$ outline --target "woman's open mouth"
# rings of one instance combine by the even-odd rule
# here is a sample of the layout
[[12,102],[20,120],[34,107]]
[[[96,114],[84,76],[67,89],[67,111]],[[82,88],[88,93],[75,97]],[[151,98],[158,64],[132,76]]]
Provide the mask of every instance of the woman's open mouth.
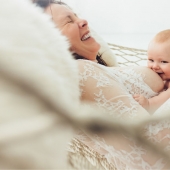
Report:
[[83,36],[81,39],[81,41],[85,41],[91,37],[90,33],[88,33],[84,35]]

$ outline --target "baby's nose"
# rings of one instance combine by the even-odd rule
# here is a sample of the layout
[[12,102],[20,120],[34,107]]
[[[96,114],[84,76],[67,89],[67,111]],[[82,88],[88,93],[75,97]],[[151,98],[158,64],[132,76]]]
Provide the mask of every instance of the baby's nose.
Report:
[[158,63],[156,62],[153,63],[153,68],[155,69],[159,69],[160,67]]

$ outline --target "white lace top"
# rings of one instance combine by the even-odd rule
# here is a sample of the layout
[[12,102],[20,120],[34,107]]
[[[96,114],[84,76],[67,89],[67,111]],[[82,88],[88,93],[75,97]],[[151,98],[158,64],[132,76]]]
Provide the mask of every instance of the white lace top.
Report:
[[[145,75],[141,73],[138,69],[131,67],[123,68],[117,67],[107,67],[88,61],[79,61],[80,71],[80,86],[83,100],[89,100],[99,107],[104,109],[106,114],[113,119],[118,118],[122,120],[133,120],[140,119],[140,116],[148,115],[147,111],[140,106],[132,97],[133,94],[141,94],[148,98],[152,97],[158,94],[151,89],[145,82]],[[129,137],[122,134],[113,135],[107,136],[87,136],[84,134],[80,133],[77,138],[93,149],[106,157],[109,162],[115,165],[119,170],[124,169],[148,169],[152,170],[155,169],[164,169],[167,165],[163,159],[159,155],[155,155],[153,152],[149,151],[143,146],[137,143]],[[170,121],[161,121],[153,124],[149,124],[143,128],[143,135],[149,140],[156,143],[160,143],[165,149],[170,149],[169,143],[170,135],[168,134],[170,129]]]

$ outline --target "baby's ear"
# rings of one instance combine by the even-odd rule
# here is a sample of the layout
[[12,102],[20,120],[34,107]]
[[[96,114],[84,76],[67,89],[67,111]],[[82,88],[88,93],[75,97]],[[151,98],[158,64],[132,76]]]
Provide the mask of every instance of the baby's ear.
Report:
[[91,34],[100,45],[101,46],[99,52],[100,55],[102,59],[106,62],[107,66],[118,66],[118,64],[116,58],[116,57],[108,45],[92,28],[90,28]]

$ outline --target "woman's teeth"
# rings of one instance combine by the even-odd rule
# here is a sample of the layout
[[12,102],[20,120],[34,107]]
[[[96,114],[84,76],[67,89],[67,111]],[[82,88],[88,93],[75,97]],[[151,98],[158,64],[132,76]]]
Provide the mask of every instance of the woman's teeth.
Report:
[[84,41],[88,39],[89,37],[90,39],[90,33],[89,33],[85,35],[84,35],[81,40]]

